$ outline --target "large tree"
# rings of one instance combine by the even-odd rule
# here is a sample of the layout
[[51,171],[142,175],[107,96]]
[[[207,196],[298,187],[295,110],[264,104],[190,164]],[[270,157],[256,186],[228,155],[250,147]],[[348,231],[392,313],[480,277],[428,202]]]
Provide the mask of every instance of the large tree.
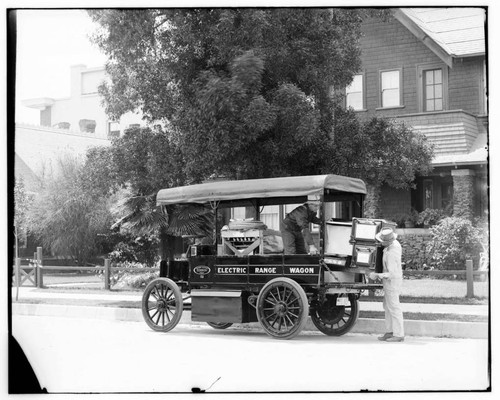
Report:
[[[128,111],[140,108],[147,121],[164,121],[170,142],[165,154],[175,148],[174,158],[182,154],[183,179],[188,183],[199,181],[213,174],[238,179],[290,175],[301,175],[333,172],[362,178],[369,184],[370,196],[377,205],[382,184],[386,183],[397,188],[409,188],[416,174],[428,171],[432,153],[423,136],[393,121],[377,118],[365,124],[358,122],[353,113],[341,109],[332,89],[345,87],[360,68],[359,40],[362,20],[369,14],[378,14],[385,18],[388,13],[364,9],[278,8],[255,9],[249,8],[189,9],[93,10],[88,12],[101,28],[93,38],[109,58],[106,68],[111,80],[100,88],[108,114],[116,119]],[[154,188],[139,170],[148,168],[137,163],[136,174],[129,177],[137,191],[145,195],[147,191],[139,189],[142,181],[151,192]],[[166,182],[162,187],[181,183],[177,180]],[[138,135],[138,150],[145,137]]]
[[104,98],[108,114],[116,118],[138,107],[149,121],[169,121],[186,156],[186,171],[195,181],[214,173],[235,178],[262,177],[277,175],[318,173],[324,163],[324,153],[318,150],[326,145],[333,131],[333,109],[330,93],[332,88],[346,86],[360,67],[359,49],[360,25],[364,11],[359,9],[277,8],[255,9],[251,8],[190,9],[92,10],[89,15],[102,27],[93,39],[109,57],[106,67],[111,80],[99,89]]

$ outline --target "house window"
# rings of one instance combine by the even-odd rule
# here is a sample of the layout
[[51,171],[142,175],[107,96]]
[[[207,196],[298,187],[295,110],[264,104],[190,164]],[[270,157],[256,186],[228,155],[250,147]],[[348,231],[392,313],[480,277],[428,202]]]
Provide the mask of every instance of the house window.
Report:
[[424,70],[424,85],[423,89],[424,103],[424,111],[443,111],[443,78],[442,69]]
[[108,137],[111,138],[118,138],[120,135],[120,127],[118,122],[110,121],[112,122],[108,122]]
[[417,67],[419,83],[418,89],[419,105],[419,112],[427,112],[442,111],[447,109],[447,82],[448,78],[447,67],[442,64],[426,64]]
[[363,74],[359,74],[354,76],[352,83],[346,88],[346,107],[351,107],[355,110],[361,110],[364,108],[363,89]]
[[104,73],[101,69],[97,71],[93,71],[87,72],[82,73],[81,78],[81,91],[82,95],[97,94],[99,85],[103,82],[104,78]]
[[382,108],[397,107],[401,105],[401,70],[392,70],[390,71],[382,71],[380,74],[380,86],[381,104]]
[[244,220],[246,217],[246,208],[244,207],[236,207],[231,209],[231,218],[237,220]]
[[424,209],[430,208],[430,209],[434,208],[433,203],[434,205],[433,198],[433,181],[431,180],[424,180],[423,185],[423,193],[424,197],[423,201]]
[[91,133],[95,133],[96,125],[96,121],[94,120],[86,119],[83,119],[79,120],[79,127],[81,132]]
[[272,205],[268,206],[264,206],[260,214],[260,220],[265,223],[269,230],[270,229],[279,230],[280,221],[279,220],[280,213],[279,212],[279,205]]

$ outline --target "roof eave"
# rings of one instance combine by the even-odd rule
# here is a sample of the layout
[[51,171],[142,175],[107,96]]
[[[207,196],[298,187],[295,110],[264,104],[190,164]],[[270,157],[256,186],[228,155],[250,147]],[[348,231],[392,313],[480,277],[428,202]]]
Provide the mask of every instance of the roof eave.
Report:
[[421,41],[434,53],[444,62],[451,68],[453,67],[453,56],[437,42],[432,38],[409,17],[401,10],[401,9],[397,8],[393,10],[393,14],[396,19]]

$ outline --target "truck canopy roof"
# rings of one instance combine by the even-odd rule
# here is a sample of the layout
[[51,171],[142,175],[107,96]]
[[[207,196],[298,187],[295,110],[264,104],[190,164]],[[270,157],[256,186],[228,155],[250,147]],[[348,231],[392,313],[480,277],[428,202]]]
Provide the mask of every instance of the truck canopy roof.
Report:
[[157,193],[157,205],[165,205],[195,203],[204,204],[212,202],[221,202],[232,206],[244,204],[244,200],[262,199],[261,204],[274,204],[266,199],[281,199],[285,202],[305,202],[308,195],[342,194],[347,195],[366,195],[366,186],[362,180],[338,175],[313,175],[311,176],[299,176],[244,180],[218,181],[179,187],[163,189]]

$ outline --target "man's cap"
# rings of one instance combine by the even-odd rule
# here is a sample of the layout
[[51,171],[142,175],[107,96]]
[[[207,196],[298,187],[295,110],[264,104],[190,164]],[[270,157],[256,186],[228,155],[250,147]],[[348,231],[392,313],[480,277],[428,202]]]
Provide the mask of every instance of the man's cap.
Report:
[[320,196],[318,195],[308,195],[307,198],[307,203],[320,203]]
[[387,244],[392,242],[393,241],[397,238],[397,234],[390,228],[383,228],[379,233],[375,235],[376,240],[380,241],[379,242]]

